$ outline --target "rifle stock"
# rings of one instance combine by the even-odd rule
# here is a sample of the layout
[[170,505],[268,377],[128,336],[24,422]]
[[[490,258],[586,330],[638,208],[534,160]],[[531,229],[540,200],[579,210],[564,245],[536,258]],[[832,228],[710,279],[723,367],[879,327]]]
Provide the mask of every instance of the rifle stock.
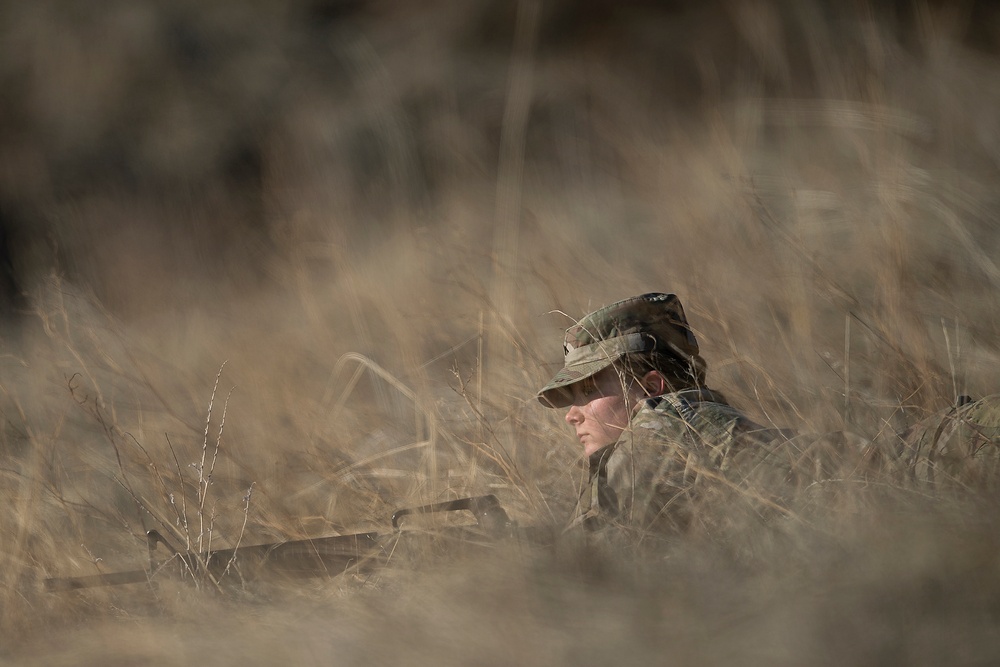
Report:
[[[532,542],[541,541],[546,532],[539,529],[520,529],[513,524],[493,494],[397,510],[392,516],[393,533],[371,532],[246,546],[195,553],[177,550],[155,530],[146,532],[150,563],[147,569],[84,576],[47,578],[43,581],[47,592],[68,591],[91,587],[153,582],[154,576],[162,571],[179,567],[182,572],[209,575],[215,582],[227,576],[236,576],[240,581],[258,578],[264,572],[278,572],[291,576],[334,576],[350,570],[365,571],[387,565],[402,537],[416,534],[433,535],[423,531],[403,531],[399,520],[410,515],[469,510],[477,519],[476,525],[447,528],[448,550],[456,545],[492,543],[500,539],[524,536]],[[154,553],[158,544],[166,546],[172,553],[170,558],[158,562]]]

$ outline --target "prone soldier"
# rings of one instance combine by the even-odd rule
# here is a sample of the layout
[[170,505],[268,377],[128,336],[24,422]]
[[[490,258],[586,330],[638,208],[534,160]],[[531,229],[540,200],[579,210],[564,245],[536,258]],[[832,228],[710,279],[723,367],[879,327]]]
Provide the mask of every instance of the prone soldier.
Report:
[[706,365],[678,298],[674,294],[650,293],[616,302],[587,315],[566,331],[564,341],[564,367],[536,394],[543,406],[567,409],[565,420],[575,431],[589,462],[589,478],[571,524],[594,528],[613,524],[643,533],[686,531],[698,513],[698,508],[710,498],[742,498],[756,512],[781,511],[803,491],[834,481],[879,480],[897,484],[980,486],[998,480],[1000,460],[1000,394],[937,414],[898,437],[891,446],[879,445],[849,433],[809,435],[758,425],[705,384]]

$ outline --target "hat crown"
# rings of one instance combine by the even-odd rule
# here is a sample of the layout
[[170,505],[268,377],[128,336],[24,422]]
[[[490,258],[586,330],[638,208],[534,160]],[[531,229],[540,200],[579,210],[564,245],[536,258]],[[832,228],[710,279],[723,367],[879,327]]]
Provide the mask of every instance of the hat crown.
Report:
[[682,305],[675,294],[649,293],[613,303],[590,313],[566,331],[564,342],[564,353],[568,354],[571,350],[632,334],[642,334],[647,341],[646,351],[658,350],[675,354],[687,359],[699,355],[699,347],[696,339],[688,324]]

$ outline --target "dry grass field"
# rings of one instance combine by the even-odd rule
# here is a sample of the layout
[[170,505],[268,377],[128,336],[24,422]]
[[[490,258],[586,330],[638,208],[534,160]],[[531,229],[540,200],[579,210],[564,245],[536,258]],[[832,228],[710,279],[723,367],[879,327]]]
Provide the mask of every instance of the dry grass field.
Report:
[[559,412],[541,409],[533,395],[561,362],[561,329],[603,303],[652,290],[679,294],[709,362],[708,382],[761,423],[884,438],[964,395],[1000,393],[1000,16],[988,3],[771,1],[723,2],[247,0],[0,2],[0,239],[3,245],[0,344],[0,663],[29,665],[507,665],[511,664],[886,665],[995,664],[1000,658],[1000,540],[994,498],[940,499],[892,489],[844,494],[800,520],[747,525],[718,539],[677,540],[652,554],[600,544],[422,562],[373,574],[214,588],[182,581],[46,594],[42,579],[142,567],[146,529],[172,531],[196,549],[386,529],[394,508],[493,492],[521,524],[559,524],[568,516],[584,473],[581,455]]

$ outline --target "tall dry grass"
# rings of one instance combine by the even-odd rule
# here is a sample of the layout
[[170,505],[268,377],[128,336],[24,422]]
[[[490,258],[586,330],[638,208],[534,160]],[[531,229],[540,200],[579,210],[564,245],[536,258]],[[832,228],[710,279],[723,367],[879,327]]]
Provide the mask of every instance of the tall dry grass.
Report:
[[226,546],[385,528],[395,507],[493,491],[520,522],[560,522],[570,510],[584,471],[560,414],[542,409],[532,395],[560,363],[559,332],[575,318],[609,301],[653,289],[679,293],[709,361],[709,381],[760,422],[817,431],[847,428],[874,439],[893,433],[961,395],[998,391],[997,161],[1000,136],[994,18],[982,8],[772,2],[609,6],[560,2],[529,3],[315,4],[115,5],[97,13],[52,1],[6,5],[4,78],[20,95],[5,104],[1,192],[13,268],[28,296],[30,315],[5,326],[0,397],[3,413],[0,656],[16,664],[477,663],[922,664],[991,663],[998,656],[996,529],[991,499],[940,502],[899,492],[843,494],[821,508],[804,500],[796,521],[739,524],[724,538],[673,542],[654,554],[570,544],[553,554],[508,553],[402,571],[245,588],[168,582],[52,596],[40,591],[41,578],[133,569],[145,559],[144,529],[157,528],[180,544]]

